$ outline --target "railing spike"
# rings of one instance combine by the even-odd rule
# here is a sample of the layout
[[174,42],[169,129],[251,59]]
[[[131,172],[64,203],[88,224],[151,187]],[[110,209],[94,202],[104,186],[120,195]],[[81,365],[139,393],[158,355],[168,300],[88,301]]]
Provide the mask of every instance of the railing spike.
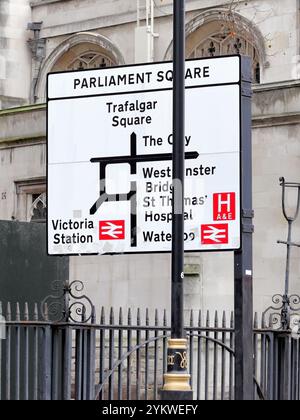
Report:
[[164,309],[163,321],[163,325],[166,326],[167,326],[167,311],[168,310]]
[[190,327],[193,327],[194,325],[194,318],[193,311],[191,308],[190,315]]
[[233,329],[234,327],[234,313],[235,312],[231,311],[230,322],[230,328]]
[[199,310],[198,319],[198,327],[201,327],[202,325],[202,312],[203,311]]
[[92,305],[91,314],[91,324],[96,324],[96,310],[94,305]]
[[16,304],[16,321],[20,321],[20,305],[18,301]]
[[123,312],[122,307],[120,307],[119,312],[119,324],[122,325],[123,325]]
[[49,321],[49,314],[48,305],[46,302],[44,305],[44,319],[46,322]]
[[256,311],[254,314],[254,320],[253,324],[255,329],[258,329],[258,314]]
[[223,311],[222,320],[222,328],[226,328],[226,313],[227,312]]
[[141,324],[141,315],[140,308],[138,308],[137,311],[137,326],[140,326]]
[[158,309],[155,309],[155,326],[158,326],[159,321],[158,317],[159,319],[158,314]]
[[130,326],[132,322],[132,318],[131,309],[130,307],[128,310],[128,325]]
[[266,328],[265,314],[264,313],[262,314],[261,325],[263,329]]
[[25,302],[24,315],[24,319],[25,321],[29,321],[29,309],[28,304],[29,303]]
[[145,315],[146,322],[146,326],[149,326],[149,308],[146,308],[146,317]]
[[34,305],[33,319],[34,321],[38,321],[38,305],[36,302]]
[[11,303],[9,301],[7,304],[7,308],[6,319],[7,321],[11,321],[12,317],[11,307]]
[[105,325],[105,310],[104,306],[102,306],[101,311],[100,323],[101,325]]
[[206,327],[210,327],[210,314],[209,310],[207,310],[206,321]]
[[113,307],[111,307],[110,312],[110,325],[113,325],[114,323],[114,311]]
[[215,313],[215,317],[214,322],[215,328],[218,328],[219,326],[218,312],[216,309]]

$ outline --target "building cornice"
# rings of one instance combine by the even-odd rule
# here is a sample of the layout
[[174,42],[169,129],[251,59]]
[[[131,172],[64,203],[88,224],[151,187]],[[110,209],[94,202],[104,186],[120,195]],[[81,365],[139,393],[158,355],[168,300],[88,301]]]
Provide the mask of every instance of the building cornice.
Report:
[[35,145],[45,143],[46,129],[46,104],[39,104],[37,105],[25,106],[16,108],[12,108],[0,111],[0,149],[15,147]]
[[[134,6],[124,13],[115,13],[111,12],[101,16],[93,17],[89,19],[74,21],[63,24],[47,26],[46,22],[41,31],[41,38],[49,38],[78,32],[95,30],[102,28],[118,25],[135,23],[137,19],[136,2],[133,2]],[[215,0],[213,6],[211,0],[186,0],[186,12],[191,13],[208,9],[212,10],[219,7],[228,7],[228,2],[223,0]],[[154,12],[155,18],[170,18],[173,14],[173,2],[170,1],[166,4],[159,4],[159,7],[155,7]],[[51,7],[51,4],[54,8],[56,3],[61,3],[70,2],[73,0],[32,0],[30,4],[34,12],[35,8],[46,6]],[[145,7],[141,7],[141,18],[143,18],[143,14],[145,14]],[[115,10],[118,10],[118,5],[115,5]],[[120,2],[125,0],[119,0]]]
[[[186,0],[186,5],[187,9],[195,8],[199,9],[199,7],[204,8],[208,8],[219,7],[222,5],[227,6],[228,2],[221,0],[214,0],[215,4],[211,5],[212,0]],[[67,3],[73,0],[31,0],[29,5],[33,8],[56,3]],[[163,4],[159,4],[158,11],[161,10],[161,12],[166,13],[171,15],[173,12],[173,1],[169,0],[170,1]],[[241,4],[244,0],[240,0]]]
[[282,90],[283,89],[300,88],[300,80],[298,79],[296,80],[291,80],[281,81],[269,83],[259,84],[253,85],[253,92],[255,93],[266,92]]
[[3,117],[10,115],[13,115],[23,113],[27,113],[33,111],[38,111],[45,110],[46,108],[46,104],[38,104],[36,105],[30,105],[19,107],[12,108],[1,110],[0,111],[0,118]]
[[30,5],[32,8],[40,6],[42,6],[54,3],[63,2],[72,1],[70,0],[31,0]]
[[269,115],[253,116],[252,121],[252,128],[254,129],[259,128],[276,127],[289,125],[300,124],[300,112],[296,112],[298,113],[286,113],[274,115]]
[[46,144],[46,140],[45,133],[40,133],[39,135],[26,137],[22,138],[23,137],[8,138],[0,139],[0,150],[13,148],[18,147],[22,147],[35,146],[39,145]]

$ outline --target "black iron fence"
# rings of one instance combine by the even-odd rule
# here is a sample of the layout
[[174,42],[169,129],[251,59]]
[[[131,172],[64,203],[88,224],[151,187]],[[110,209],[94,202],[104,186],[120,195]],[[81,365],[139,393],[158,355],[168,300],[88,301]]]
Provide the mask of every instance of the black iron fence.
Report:
[[[37,304],[31,309],[27,305],[20,310],[20,304],[12,305],[8,304],[6,308],[2,308],[2,313],[6,320],[6,338],[1,341],[2,358],[0,377],[0,395],[3,400],[54,399],[97,400],[158,400],[167,361],[167,341],[170,331],[166,311],[162,314],[138,310],[134,312],[130,310],[124,314],[121,308],[116,314],[112,308],[107,314],[103,307],[98,320],[94,307],[90,305],[90,313],[82,302],[71,302],[60,320],[53,319],[54,307],[45,303],[41,311]],[[195,400],[234,400],[234,315],[224,313],[220,316],[216,312],[212,319],[210,314],[192,311],[185,329],[189,340],[189,369]],[[257,313],[254,320],[254,349],[255,370],[253,374],[253,396],[257,399],[276,400],[281,399],[300,400],[300,354],[299,341],[291,336],[291,332],[274,329],[274,323],[271,317],[267,323],[264,316],[259,323]],[[61,313],[61,307],[56,305],[55,310]]]

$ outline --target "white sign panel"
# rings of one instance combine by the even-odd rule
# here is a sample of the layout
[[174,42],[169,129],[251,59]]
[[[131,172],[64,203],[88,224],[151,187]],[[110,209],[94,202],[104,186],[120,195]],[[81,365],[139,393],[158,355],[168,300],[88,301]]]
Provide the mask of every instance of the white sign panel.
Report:
[[[50,74],[48,80],[48,253],[54,255],[167,252],[171,250],[172,228],[172,63],[161,63],[73,72]],[[185,144],[186,148],[185,187],[185,251],[235,250],[240,248],[240,109],[241,105],[240,68],[240,58],[236,56],[186,61],[186,127]]]

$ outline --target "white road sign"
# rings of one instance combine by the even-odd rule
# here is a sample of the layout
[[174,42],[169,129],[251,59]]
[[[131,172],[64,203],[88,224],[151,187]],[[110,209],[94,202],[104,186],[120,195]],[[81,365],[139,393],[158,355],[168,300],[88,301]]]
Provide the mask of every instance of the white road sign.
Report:
[[[172,228],[172,62],[50,74],[48,80],[48,254],[56,255],[167,252],[171,250]],[[240,113],[241,102],[240,67],[240,56],[190,60],[186,64],[186,127],[185,144],[186,148],[185,189],[185,251],[213,251],[240,249]]]

